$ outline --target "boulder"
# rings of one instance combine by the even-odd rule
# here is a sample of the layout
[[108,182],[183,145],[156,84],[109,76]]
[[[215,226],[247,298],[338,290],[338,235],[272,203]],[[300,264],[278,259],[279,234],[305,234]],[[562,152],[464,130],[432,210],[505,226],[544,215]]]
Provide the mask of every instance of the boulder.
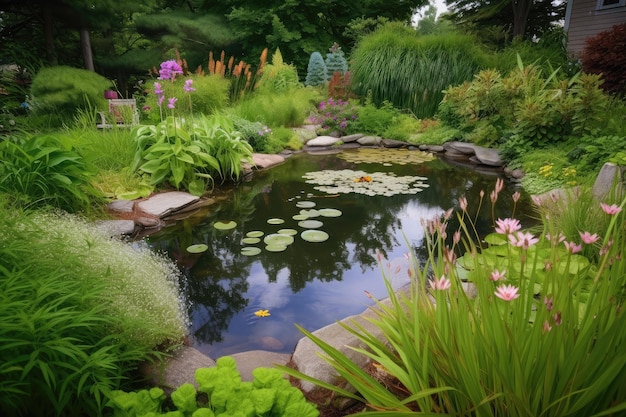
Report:
[[284,162],[285,158],[284,156],[276,154],[264,154],[254,153],[252,157],[254,164],[257,169],[263,169],[268,168],[281,163]]
[[363,134],[354,134],[350,135],[342,136],[341,139],[344,143],[347,143],[356,142],[356,141],[364,136]]
[[339,143],[343,143],[339,138],[331,136],[319,136],[315,138],[310,140],[306,143],[307,148],[308,147],[319,147],[332,146],[335,144]]
[[617,185],[617,189],[618,193],[623,191],[625,183],[626,166],[620,166],[613,163],[607,162],[602,167],[597,177],[592,190],[593,196],[600,200],[601,200],[608,196],[614,185]]
[[476,145],[469,143],[457,141],[450,141],[452,142],[447,142],[443,145],[446,151],[447,152],[453,150],[459,153],[467,155],[475,155],[475,149]]
[[154,195],[145,200],[136,203],[140,211],[149,215],[150,216],[161,218],[199,200],[200,197],[192,195],[186,192],[176,191],[172,191]]
[[377,146],[381,144],[382,138],[378,136],[364,136],[356,140],[358,143],[363,146]]
[[474,148],[476,158],[481,164],[496,167],[501,167],[504,165],[504,161],[500,156],[500,150],[476,146]]
[[381,145],[387,148],[405,148],[409,146],[410,144],[406,142],[392,139],[382,139],[381,141]]

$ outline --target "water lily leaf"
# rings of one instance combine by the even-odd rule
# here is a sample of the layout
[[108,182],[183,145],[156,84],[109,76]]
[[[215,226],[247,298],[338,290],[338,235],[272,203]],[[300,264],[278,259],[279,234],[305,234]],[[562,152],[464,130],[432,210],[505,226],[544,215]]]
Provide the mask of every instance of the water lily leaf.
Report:
[[270,234],[266,236],[263,240],[266,245],[277,245],[286,246],[292,244],[294,240],[293,236],[284,234],[280,234],[276,233],[277,234]]
[[491,245],[502,245],[508,243],[508,241],[504,235],[496,233],[491,233],[485,237],[485,242],[486,242]]
[[399,149],[362,148],[357,150],[345,151],[339,154],[338,157],[350,162],[359,163],[368,163],[379,164],[381,163],[385,166],[390,166],[394,164],[402,165],[411,164],[418,164],[432,160],[436,157],[431,153],[425,152],[419,150]]
[[323,224],[322,222],[317,220],[303,220],[298,223],[299,226],[303,228],[310,229],[315,229],[320,227],[324,225]]
[[242,239],[242,243],[247,244],[255,244],[260,242],[260,238],[256,237],[247,237]]
[[308,208],[312,208],[316,206],[316,203],[311,201],[300,201],[296,203],[296,207],[301,208],[307,209]]
[[260,252],[261,254],[261,249],[257,247],[243,247],[241,250],[241,255],[247,256],[251,256],[258,255]]
[[304,214],[298,214],[293,216],[292,215],[292,219],[299,221],[308,219],[308,215]]
[[326,241],[329,237],[328,233],[325,232],[320,230],[306,230],[301,233],[301,238],[306,241],[311,242],[321,242]]
[[248,237],[260,237],[264,235],[264,232],[260,231],[250,231],[245,235]]
[[269,224],[271,224],[275,225],[284,223],[284,220],[279,218],[271,218],[267,220],[268,225]]
[[340,210],[329,208],[326,208],[318,210],[319,214],[324,217],[338,217],[342,215],[342,213]]
[[421,191],[428,186],[425,182],[427,178],[416,176],[397,176],[393,173],[381,172],[368,173],[364,171],[343,169],[345,170],[326,170],[310,172],[303,175],[306,183],[317,185],[316,190],[330,194],[335,194],[356,193],[371,196],[381,195],[386,196],[391,196],[399,194],[414,194]]
[[285,250],[286,250],[287,246],[278,244],[270,244],[265,247],[266,250],[270,252],[281,252]]
[[308,218],[318,217],[320,214],[318,210],[312,209],[308,210],[306,209],[302,209],[304,210],[300,210],[300,214],[305,216]]
[[233,221],[216,221],[218,222],[214,223],[214,228],[220,230],[229,230],[235,228],[237,225],[237,223]]
[[298,232],[297,230],[293,229],[281,229],[276,233],[284,235],[288,235],[292,236],[297,234]]
[[208,251],[208,245],[204,244],[195,244],[186,248],[187,252],[192,253],[201,253],[206,251],[207,249]]

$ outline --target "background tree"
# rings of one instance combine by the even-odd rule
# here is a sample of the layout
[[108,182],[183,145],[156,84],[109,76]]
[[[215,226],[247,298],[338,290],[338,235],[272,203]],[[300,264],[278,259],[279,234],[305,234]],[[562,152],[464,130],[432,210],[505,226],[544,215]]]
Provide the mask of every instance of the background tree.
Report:
[[562,0],[446,0],[446,4],[450,12],[444,16],[469,31],[481,33],[481,39],[489,39],[500,46],[517,38],[532,39],[539,37],[544,33],[548,31],[560,20],[564,18],[566,2]]

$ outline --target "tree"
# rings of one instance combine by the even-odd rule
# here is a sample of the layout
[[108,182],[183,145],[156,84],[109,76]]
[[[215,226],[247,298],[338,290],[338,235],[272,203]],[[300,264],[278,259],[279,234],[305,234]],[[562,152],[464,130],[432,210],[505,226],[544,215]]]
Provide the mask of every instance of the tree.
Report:
[[[566,2],[562,0],[446,0],[446,4],[450,12],[446,18],[470,30],[488,33],[495,28],[499,28],[503,33],[501,41],[517,39],[534,39],[554,26],[556,22],[564,18]],[[481,36],[485,38],[494,36]]]

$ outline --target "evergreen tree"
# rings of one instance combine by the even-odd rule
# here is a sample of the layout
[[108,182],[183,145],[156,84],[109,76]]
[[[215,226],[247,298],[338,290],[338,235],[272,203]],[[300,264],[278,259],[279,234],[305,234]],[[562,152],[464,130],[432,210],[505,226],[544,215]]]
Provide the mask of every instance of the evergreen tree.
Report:
[[348,65],[343,52],[338,44],[334,43],[326,57],[325,64],[327,69],[327,73],[328,79],[332,78],[333,74],[338,71],[342,76],[346,73],[348,69]]
[[322,85],[327,82],[328,77],[328,73],[326,65],[322,56],[319,52],[316,51],[311,54],[309,61],[305,83],[305,85],[310,86],[317,86]]

